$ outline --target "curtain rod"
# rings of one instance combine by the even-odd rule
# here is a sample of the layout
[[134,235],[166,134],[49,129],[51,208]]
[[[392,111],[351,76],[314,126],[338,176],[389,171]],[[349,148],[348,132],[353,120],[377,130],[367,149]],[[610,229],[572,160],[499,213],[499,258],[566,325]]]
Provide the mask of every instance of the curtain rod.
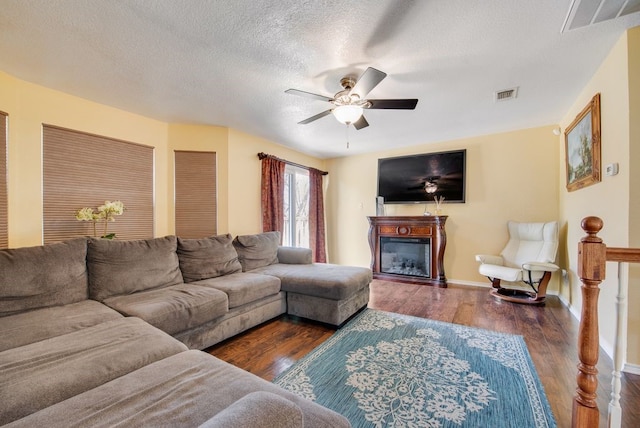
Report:
[[300,164],[282,159],[272,155],[267,154],[263,152],[259,152],[257,155],[260,160],[267,158],[271,158],[279,160],[286,163],[286,164],[308,170],[312,169],[320,172],[321,175],[328,175],[328,172]]

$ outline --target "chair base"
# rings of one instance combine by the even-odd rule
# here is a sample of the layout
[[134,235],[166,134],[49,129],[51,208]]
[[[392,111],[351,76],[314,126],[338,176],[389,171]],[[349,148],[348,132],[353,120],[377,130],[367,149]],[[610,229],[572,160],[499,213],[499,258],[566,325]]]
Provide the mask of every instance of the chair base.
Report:
[[496,298],[507,301],[515,303],[535,305],[544,305],[545,300],[545,296],[540,296],[535,293],[522,290],[511,289],[503,288],[495,288],[490,291],[490,294]]

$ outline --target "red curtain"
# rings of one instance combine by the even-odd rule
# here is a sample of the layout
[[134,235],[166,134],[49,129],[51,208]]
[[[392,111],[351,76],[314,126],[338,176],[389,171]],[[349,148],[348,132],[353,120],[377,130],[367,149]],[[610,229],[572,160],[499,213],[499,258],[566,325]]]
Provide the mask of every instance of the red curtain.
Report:
[[321,171],[309,167],[310,190],[309,219],[309,235],[310,247],[312,250],[314,262],[322,263],[326,263],[325,223],[324,218],[323,189],[323,175]]
[[278,231],[282,232],[284,227],[284,215],[283,206],[284,192],[285,162],[272,157],[264,157],[262,161],[261,196],[263,232],[274,231]]

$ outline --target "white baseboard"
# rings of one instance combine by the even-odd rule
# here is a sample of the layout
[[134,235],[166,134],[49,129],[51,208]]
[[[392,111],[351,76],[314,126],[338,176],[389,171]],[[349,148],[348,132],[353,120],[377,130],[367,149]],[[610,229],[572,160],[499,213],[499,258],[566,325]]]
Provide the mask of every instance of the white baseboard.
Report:
[[[563,305],[571,310],[571,306],[569,301],[560,294],[556,293],[554,294],[557,295],[559,299]],[[574,316],[575,318],[575,315]]]
[[[575,306],[571,305],[569,301],[557,292],[553,291],[546,294],[558,296],[562,304],[567,307],[574,318],[579,322],[582,314],[577,310]],[[491,288],[491,284],[486,282],[479,282],[464,280],[448,279],[448,282],[458,285],[472,286],[486,288]],[[622,369],[623,372],[633,374],[640,375],[640,365],[625,363]],[[600,346],[607,355],[613,360],[613,347],[608,344],[601,336],[600,338]]]
[[[558,295],[562,303],[567,307],[574,318],[579,322],[581,318],[581,313],[575,306],[571,305],[569,301],[568,301],[560,295]],[[613,359],[613,346],[606,341],[601,335],[599,339],[600,348],[609,356],[609,358]]]
[[564,305],[569,308],[570,312],[577,321],[579,322],[581,318],[581,314],[576,307],[572,305],[567,301],[563,302]]
[[[581,317],[581,313],[564,298],[561,296],[559,296],[560,300],[565,306],[569,308],[570,312],[575,319],[579,322]],[[623,364],[622,372],[638,375],[640,375],[640,365],[628,363]],[[613,359],[613,346],[608,346],[606,341],[600,336],[600,346],[609,358]]]
[[625,363],[622,370],[624,372],[637,375],[640,375],[640,365]]
[[451,279],[447,279],[447,282],[453,284],[460,285],[473,286],[486,288],[490,288],[492,284],[485,282],[478,282],[465,280]]
[[[573,317],[579,322],[582,314],[566,299],[556,291],[550,291],[546,294],[551,295],[558,296],[562,304],[569,309]],[[453,284],[473,286],[488,288],[492,288],[490,283],[462,280],[450,279],[447,281]],[[600,346],[607,355],[613,360],[613,347],[600,336]],[[623,371],[634,374],[640,374],[640,366],[625,363]],[[512,288],[521,288],[516,286]]]

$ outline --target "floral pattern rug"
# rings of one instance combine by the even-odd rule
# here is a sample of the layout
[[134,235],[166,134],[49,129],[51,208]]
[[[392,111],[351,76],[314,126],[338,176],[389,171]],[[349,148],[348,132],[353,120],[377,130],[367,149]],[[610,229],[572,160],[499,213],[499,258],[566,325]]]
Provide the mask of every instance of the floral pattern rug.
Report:
[[338,331],[328,340],[273,381],[284,388],[343,414],[357,427],[556,427],[555,420],[522,337],[370,309],[366,309]]

